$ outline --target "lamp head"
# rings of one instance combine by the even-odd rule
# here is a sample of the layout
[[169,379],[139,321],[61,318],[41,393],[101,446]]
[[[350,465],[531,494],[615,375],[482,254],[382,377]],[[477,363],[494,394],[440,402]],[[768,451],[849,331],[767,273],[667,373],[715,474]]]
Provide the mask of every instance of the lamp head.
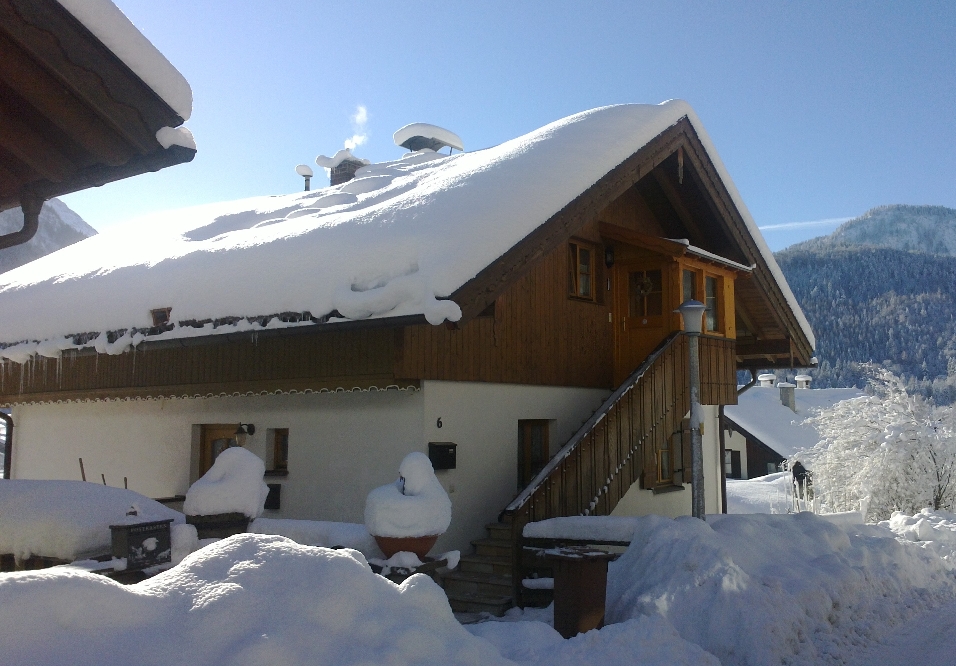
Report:
[[691,299],[686,301],[675,311],[681,314],[683,319],[684,331],[689,334],[700,334],[702,331],[702,317],[706,308],[704,304],[695,300]]

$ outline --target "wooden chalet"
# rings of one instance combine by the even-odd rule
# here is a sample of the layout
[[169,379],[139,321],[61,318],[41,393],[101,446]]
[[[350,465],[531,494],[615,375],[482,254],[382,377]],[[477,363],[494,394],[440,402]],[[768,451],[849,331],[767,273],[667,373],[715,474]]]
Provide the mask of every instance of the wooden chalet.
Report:
[[[682,115],[449,295],[463,312],[460,321],[433,326],[417,315],[151,341],[148,336],[133,352],[110,356],[85,349],[64,352],[61,359],[4,364],[0,380],[0,402],[12,406],[19,437],[13,475],[69,474],[85,450],[87,465],[155,496],[180,494],[206,467],[239,423],[256,422],[257,435],[245,444],[264,457],[276,491],[274,516],[360,522],[363,499],[370,488],[389,480],[408,449],[453,451],[450,467],[437,472],[454,503],[453,526],[438,547],[475,548],[447,588],[456,608],[501,610],[520,594],[521,528],[529,521],[564,515],[689,514],[689,486],[687,342],[676,307],[690,297],[706,304],[701,371],[708,512],[720,512],[722,464],[717,416],[719,406],[736,403],[736,371],[743,368],[808,366],[813,352],[813,336],[736,193],[688,115]],[[478,538],[488,523],[489,537]]]

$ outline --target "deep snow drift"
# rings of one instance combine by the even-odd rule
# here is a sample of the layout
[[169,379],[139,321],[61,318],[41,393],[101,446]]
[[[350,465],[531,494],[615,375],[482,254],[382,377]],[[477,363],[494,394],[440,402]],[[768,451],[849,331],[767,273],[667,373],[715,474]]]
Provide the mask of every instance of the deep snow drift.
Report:
[[187,490],[183,511],[188,515],[210,515],[226,513],[242,513],[253,520],[262,514],[269,490],[263,479],[265,468],[263,460],[249,450],[237,446],[225,449],[216,458],[211,468]]

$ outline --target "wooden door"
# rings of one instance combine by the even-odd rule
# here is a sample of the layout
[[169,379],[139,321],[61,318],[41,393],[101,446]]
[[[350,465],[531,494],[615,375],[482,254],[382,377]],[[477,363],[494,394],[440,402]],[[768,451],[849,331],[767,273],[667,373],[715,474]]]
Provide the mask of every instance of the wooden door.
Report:
[[613,273],[614,292],[613,319],[615,330],[615,385],[619,384],[638,367],[666,336],[669,318],[665,306],[670,302],[668,276],[665,265],[658,263],[621,263],[614,266]]
[[239,424],[206,424],[201,426],[200,468],[199,475],[204,475],[211,467],[219,453],[228,448],[238,445],[237,430]]
[[519,491],[529,485],[532,480],[544,467],[550,459],[549,428],[549,420],[519,420],[518,472],[518,487]]

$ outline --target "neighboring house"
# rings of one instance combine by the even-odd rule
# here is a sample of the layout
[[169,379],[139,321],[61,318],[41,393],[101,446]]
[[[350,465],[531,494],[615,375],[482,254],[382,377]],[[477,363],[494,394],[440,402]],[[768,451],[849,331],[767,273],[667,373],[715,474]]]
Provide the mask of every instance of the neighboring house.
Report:
[[816,430],[804,421],[818,412],[842,401],[864,395],[858,388],[809,389],[810,376],[797,376],[797,386],[789,383],[774,384],[774,374],[760,375],[760,383],[738,394],[737,404],[724,409],[722,427],[724,431],[725,469],[727,478],[749,479],[780,471],[780,464],[817,444],[821,439]]
[[[23,245],[35,237],[47,199],[189,161],[196,153],[193,137],[182,124],[191,115],[192,91],[184,78],[109,0],[0,0],[0,124],[0,212],[21,207],[12,232],[4,219],[0,243],[4,265],[11,266],[33,258],[39,248]],[[6,427],[3,476],[9,476],[12,422],[6,414],[0,413]],[[53,206],[61,217],[70,211],[57,201]],[[80,227],[77,233],[67,229],[66,236],[72,236],[89,235]]]
[[437,547],[463,549],[505,510],[514,526],[536,517],[585,513],[690,514],[689,486],[687,344],[675,307],[690,297],[706,303],[701,369],[707,508],[719,513],[722,501],[718,406],[735,403],[737,369],[810,364],[813,334],[695,114],[685,102],[621,106],[579,113],[494,148],[448,156],[423,149],[386,164],[368,165],[343,184],[319,190],[243,200],[154,215],[134,228],[111,230],[0,277],[1,404],[11,406],[16,427],[14,478],[78,478],[80,456],[88,474],[157,498],[180,494],[209,467],[221,447],[241,443],[264,458],[274,491],[270,516],[360,522],[367,491],[394,478],[402,457],[411,450],[431,451],[453,503],[453,524]]

